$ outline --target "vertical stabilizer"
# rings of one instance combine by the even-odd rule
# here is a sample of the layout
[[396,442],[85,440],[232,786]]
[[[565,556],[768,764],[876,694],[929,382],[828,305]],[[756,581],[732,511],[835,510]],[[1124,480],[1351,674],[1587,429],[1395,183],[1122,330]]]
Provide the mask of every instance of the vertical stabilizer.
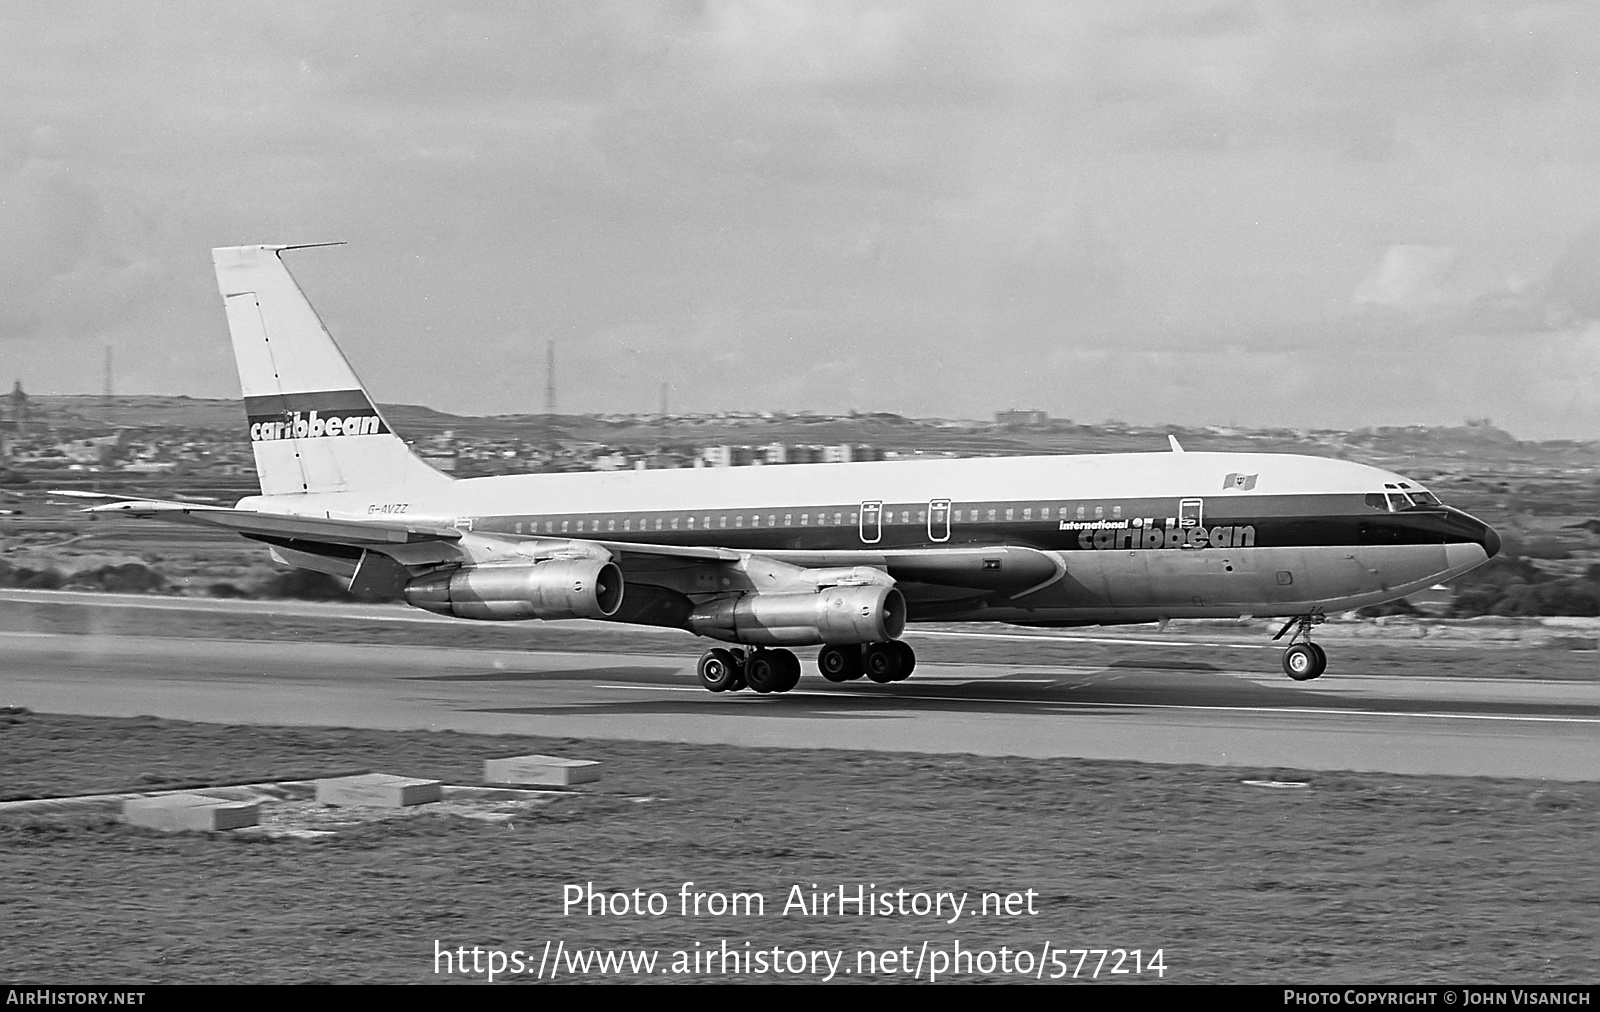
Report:
[[415,456],[384,420],[279,256],[283,250],[305,247],[261,245],[213,249],[213,261],[225,307],[248,417],[249,432],[263,495],[412,488],[451,481]]

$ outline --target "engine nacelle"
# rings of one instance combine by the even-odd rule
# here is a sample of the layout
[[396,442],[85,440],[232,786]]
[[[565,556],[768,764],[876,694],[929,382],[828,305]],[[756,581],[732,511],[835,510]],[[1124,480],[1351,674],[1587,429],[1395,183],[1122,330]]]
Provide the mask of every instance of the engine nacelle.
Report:
[[557,559],[533,564],[474,566],[418,578],[407,585],[403,595],[410,605],[439,614],[483,620],[607,618],[615,614],[621,605],[624,587],[621,571],[614,563],[593,559]]
[[726,641],[769,646],[798,646],[820,644],[848,645],[897,639],[904,630],[907,612],[903,596],[894,587],[880,586],[825,587],[814,593],[755,594],[700,605],[689,617],[687,626],[697,634]]

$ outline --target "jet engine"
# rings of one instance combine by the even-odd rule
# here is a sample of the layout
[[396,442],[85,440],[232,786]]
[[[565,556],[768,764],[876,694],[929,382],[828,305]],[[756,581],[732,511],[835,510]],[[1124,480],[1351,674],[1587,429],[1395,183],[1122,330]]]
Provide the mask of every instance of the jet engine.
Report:
[[619,611],[624,589],[621,571],[614,563],[587,558],[553,560],[531,564],[476,566],[425,576],[410,582],[402,592],[410,605],[438,614],[481,620],[607,618]]
[[688,620],[688,628],[697,634],[721,640],[757,645],[859,644],[897,639],[904,630],[907,612],[903,595],[893,587],[879,585],[825,587],[813,593],[762,593],[710,602],[697,607]]

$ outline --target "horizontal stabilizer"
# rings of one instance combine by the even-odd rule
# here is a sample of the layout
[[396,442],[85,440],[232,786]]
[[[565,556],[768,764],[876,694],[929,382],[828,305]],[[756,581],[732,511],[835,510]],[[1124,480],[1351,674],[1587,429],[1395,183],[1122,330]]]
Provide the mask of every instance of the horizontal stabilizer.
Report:
[[87,508],[86,512],[116,514],[229,529],[242,535],[311,541],[354,546],[412,544],[422,542],[460,540],[461,532],[455,529],[393,522],[310,517],[202,505],[193,503],[143,499],[97,493],[60,492],[82,498],[106,498],[114,501]]

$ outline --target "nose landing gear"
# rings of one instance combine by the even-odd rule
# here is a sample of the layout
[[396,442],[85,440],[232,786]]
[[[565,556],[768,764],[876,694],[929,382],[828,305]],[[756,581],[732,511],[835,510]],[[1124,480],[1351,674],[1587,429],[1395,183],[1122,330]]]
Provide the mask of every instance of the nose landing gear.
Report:
[[1283,669],[1290,678],[1297,681],[1307,681],[1319,677],[1327,667],[1327,656],[1322,647],[1312,642],[1310,636],[1312,627],[1325,619],[1320,613],[1291,618],[1273,638],[1274,642],[1294,630],[1282,659]]

